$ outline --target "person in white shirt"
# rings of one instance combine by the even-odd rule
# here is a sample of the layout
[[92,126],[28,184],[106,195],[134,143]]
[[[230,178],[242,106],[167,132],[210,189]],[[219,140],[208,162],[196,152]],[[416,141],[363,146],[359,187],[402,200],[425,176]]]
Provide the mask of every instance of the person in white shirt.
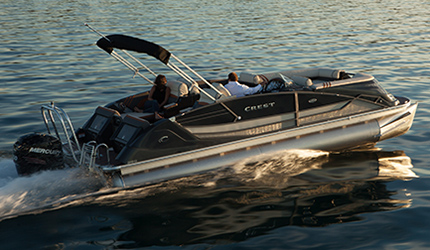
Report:
[[257,93],[261,91],[263,87],[264,83],[260,83],[260,84],[254,87],[250,87],[246,85],[242,84],[239,83],[237,74],[235,72],[231,72],[228,76],[228,81],[229,81],[224,87],[229,91],[232,96],[240,97]]

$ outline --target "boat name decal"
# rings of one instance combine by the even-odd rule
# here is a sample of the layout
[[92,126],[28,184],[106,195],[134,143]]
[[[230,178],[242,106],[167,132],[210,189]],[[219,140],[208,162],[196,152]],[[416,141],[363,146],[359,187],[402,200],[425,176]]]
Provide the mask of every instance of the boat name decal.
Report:
[[59,150],[46,149],[42,148],[37,148],[31,147],[29,151],[30,152],[42,154],[54,155],[58,155],[61,154],[61,151]]
[[261,110],[274,107],[275,106],[275,102],[269,102],[267,103],[266,103],[255,105],[248,106],[244,108],[245,113],[246,112],[249,112],[254,111]]

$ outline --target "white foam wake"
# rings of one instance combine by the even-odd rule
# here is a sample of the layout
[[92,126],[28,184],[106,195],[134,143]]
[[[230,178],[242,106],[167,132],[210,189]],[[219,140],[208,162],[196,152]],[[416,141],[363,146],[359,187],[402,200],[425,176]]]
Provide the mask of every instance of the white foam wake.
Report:
[[295,150],[285,150],[270,154],[259,155],[248,159],[244,162],[237,163],[232,168],[239,177],[243,180],[255,182],[271,184],[272,185],[276,184],[283,186],[288,181],[289,177],[292,177],[308,171],[312,169],[319,169],[328,160],[329,152],[316,150]]
[[0,163],[0,218],[8,215],[21,213],[50,205],[65,199],[69,199],[74,196],[96,191],[104,186],[104,181],[100,178],[91,174],[84,170],[79,168],[49,171],[45,171],[26,177],[18,177],[12,160],[2,159]]

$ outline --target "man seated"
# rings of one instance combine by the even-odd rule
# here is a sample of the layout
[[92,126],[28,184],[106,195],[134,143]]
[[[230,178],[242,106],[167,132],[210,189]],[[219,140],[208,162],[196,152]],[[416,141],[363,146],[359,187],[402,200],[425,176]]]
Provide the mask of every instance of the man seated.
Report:
[[239,83],[237,74],[235,72],[231,72],[228,76],[228,81],[229,81],[224,87],[229,91],[232,96],[241,97],[246,95],[250,95],[261,92],[265,83],[262,82],[255,87],[250,87],[246,85],[242,84]]

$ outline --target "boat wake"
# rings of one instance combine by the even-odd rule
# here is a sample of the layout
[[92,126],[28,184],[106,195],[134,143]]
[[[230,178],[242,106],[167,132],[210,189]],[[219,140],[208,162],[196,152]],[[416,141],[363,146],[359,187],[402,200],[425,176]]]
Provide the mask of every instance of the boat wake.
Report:
[[[81,168],[45,171],[26,177],[19,177],[12,159],[0,158],[0,218],[23,214],[41,212],[47,209],[57,208],[67,203],[93,195],[99,196],[110,192],[107,187],[104,179]],[[179,186],[218,186],[217,181],[228,182],[233,185],[241,185],[251,182],[259,182],[284,186],[287,182],[289,177],[320,167],[329,154],[328,152],[307,150],[287,150],[274,154],[260,155],[249,159],[245,162],[237,164],[231,167],[194,176],[181,178],[163,183],[161,188],[156,184],[154,189],[150,188],[152,193],[157,192],[164,192],[171,187],[175,189]],[[135,189],[136,193],[143,194]]]
[[411,170],[412,166],[408,157],[401,154],[390,152],[366,152],[333,154],[326,151],[310,150],[285,150],[270,154],[258,155],[241,162],[216,170],[153,184],[121,189],[108,187],[105,180],[98,175],[80,168],[46,171],[26,177],[18,177],[12,159],[0,158],[0,221],[8,218],[21,216],[27,214],[37,214],[72,206],[83,206],[94,204],[110,207],[118,207],[131,206],[135,203],[147,203],[149,198],[158,200],[157,205],[161,201],[153,197],[163,197],[167,194],[176,193],[175,199],[169,201],[162,199],[166,206],[180,197],[186,200],[192,197],[201,195],[205,197],[211,193],[218,195],[223,190],[244,190],[261,192],[263,190],[288,190],[292,187],[312,188],[313,186],[328,185],[335,183],[348,186],[356,182],[361,183],[374,180],[407,179],[416,177]]
[[213,186],[222,186],[226,184],[230,186],[250,186],[262,188],[275,188],[277,189],[292,185],[295,180],[291,178],[314,169],[320,169],[324,163],[328,161],[330,153],[326,151],[316,150],[290,149],[268,154],[261,154],[236,163],[226,168],[208,173],[202,174],[200,178],[195,178],[195,176],[184,182],[188,183],[199,182],[208,187]]
[[267,184],[284,186],[288,182],[289,178],[295,176],[313,169],[319,169],[322,165],[328,161],[329,152],[316,150],[286,150],[277,152],[274,154],[266,154],[253,157],[242,163],[238,163],[232,168],[238,177],[242,178],[246,182],[259,182]]
[[83,194],[87,194],[99,190],[105,186],[103,179],[80,168],[67,169],[41,172],[27,177],[19,177],[16,171],[14,163],[11,159],[0,159],[0,218],[14,214],[19,214],[24,212],[33,211],[48,206],[60,203],[66,200],[72,200]]

